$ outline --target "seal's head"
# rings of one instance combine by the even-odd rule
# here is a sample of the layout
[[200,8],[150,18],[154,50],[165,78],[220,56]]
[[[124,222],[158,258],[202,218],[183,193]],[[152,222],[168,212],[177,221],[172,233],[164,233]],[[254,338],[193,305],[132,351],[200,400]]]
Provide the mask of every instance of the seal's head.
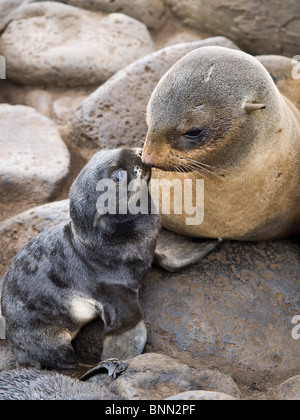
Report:
[[[151,169],[143,164],[141,160],[141,149],[117,149],[115,150],[104,150],[96,154],[83,169],[73,184],[70,191],[70,212],[72,223],[72,230],[76,237],[84,244],[90,246],[95,246],[101,242],[101,237],[105,232],[109,235],[114,235],[120,226],[127,224],[132,231],[139,222],[143,223],[142,215],[132,214],[128,208],[130,201],[139,188],[146,198],[150,207],[150,198],[148,188],[151,176]],[[120,229],[119,236],[121,236]]]
[[161,80],[151,96],[147,111],[147,122],[149,129],[143,152],[143,163],[167,171],[197,170],[202,167],[229,168],[239,165],[253,147],[257,147],[258,138],[262,141],[270,137],[270,133],[280,129],[281,120],[280,115],[281,100],[280,95],[271,77],[264,67],[253,57],[243,52],[220,47],[206,47],[195,50],[176,63]]

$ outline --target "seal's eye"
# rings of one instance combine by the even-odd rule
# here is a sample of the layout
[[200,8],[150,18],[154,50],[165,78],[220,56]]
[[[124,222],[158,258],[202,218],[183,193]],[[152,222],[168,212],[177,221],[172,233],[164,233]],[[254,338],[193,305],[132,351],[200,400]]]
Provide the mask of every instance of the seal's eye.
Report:
[[184,138],[185,137],[192,140],[197,140],[201,139],[203,134],[203,130],[195,128],[191,130],[184,134]]
[[117,184],[121,184],[125,181],[126,177],[126,175],[125,171],[124,171],[120,169],[120,170],[117,171],[114,176],[114,180]]

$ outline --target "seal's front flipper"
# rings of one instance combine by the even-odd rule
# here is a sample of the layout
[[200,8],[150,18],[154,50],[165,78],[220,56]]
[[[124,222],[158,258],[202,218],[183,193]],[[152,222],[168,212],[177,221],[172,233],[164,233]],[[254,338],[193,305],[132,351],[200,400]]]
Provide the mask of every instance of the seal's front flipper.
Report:
[[154,264],[170,272],[176,272],[188,267],[198,262],[204,258],[215,249],[222,244],[223,240],[206,240],[186,237],[164,229],[162,229],[158,239],[154,260]]
[[100,373],[104,368],[107,372],[108,376],[112,377],[115,380],[117,377],[117,375],[124,373],[128,366],[129,365],[125,362],[117,359],[110,359],[103,361],[98,365],[93,368],[84,374],[80,379],[82,381],[86,381],[92,377]]
[[145,347],[147,340],[147,330],[143,320],[141,320],[133,329],[125,331],[121,334],[114,332],[105,336],[104,343],[103,351],[101,359],[104,360],[112,358],[116,358],[120,360],[127,360],[139,356],[143,351]]

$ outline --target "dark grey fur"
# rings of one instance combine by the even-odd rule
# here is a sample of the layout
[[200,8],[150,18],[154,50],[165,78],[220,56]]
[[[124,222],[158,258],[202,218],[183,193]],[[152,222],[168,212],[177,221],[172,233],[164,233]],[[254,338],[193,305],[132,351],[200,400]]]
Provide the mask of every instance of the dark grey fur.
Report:
[[43,372],[33,369],[29,370],[25,369],[21,369],[0,373],[0,400],[88,400],[117,400],[122,399],[102,385],[101,387],[92,383],[85,383],[75,380],[63,375],[52,372]]
[[[140,167],[139,177],[150,181],[150,171],[142,163],[136,148],[99,152],[84,168],[72,186],[70,196],[71,223],[57,226],[39,235],[26,245],[13,262],[5,279],[2,296],[2,313],[6,320],[7,329],[6,333],[19,364],[39,368],[66,369],[73,368],[78,363],[71,343],[83,326],[92,320],[77,319],[74,315],[74,298],[104,321],[105,332],[103,358],[114,357],[118,358],[133,357],[141,353],[146,342],[146,331],[143,324],[138,295],[142,280],[150,268],[153,260],[156,242],[160,227],[159,215],[104,215],[98,218],[96,203],[100,193],[95,190],[99,180],[113,177],[118,168],[128,171],[129,180],[137,178],[135,167]],[[130,351],[126,352],[127,345]]]

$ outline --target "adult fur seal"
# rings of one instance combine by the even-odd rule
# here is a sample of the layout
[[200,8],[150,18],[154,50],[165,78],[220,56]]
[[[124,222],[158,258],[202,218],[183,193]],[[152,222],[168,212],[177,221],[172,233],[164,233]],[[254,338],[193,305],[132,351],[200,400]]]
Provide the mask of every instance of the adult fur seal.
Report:
[[[89,162],[76,179],[70,191],[70,205],[71,223],[57,226],[38,236],[26,245],[13,262],[5,279],[2,296],[2,314],[6,319],[7,337],[20,364],[39,368],[66,369],[74,368],[77,362],[72,342],[84,325],[99,317],[104,321],[104,345],[102,359],[135,357],[143,351],[147,338],[146,329],[142,319],[138,295],[142,279],[151,267],[160,226],[159,216],[150,214],[122,214],[118,205],[116,215],[97,211],[97,205],[102,193],[97,192],[99,181],[109,179],[116,186],[117,202],[127,205],[135,193],[130,188],[122,198],[120,184],[144,180],[145,190],[151,207],[151,201],[148,191],[151,171],[141,163],[141,150],[124,149],[100,152]],[[114,190],[107,192],[115,199]]]
[[175,64],[159,83],[150,100],[147,112],[148,133],[143,152],[143,163],[155,167],[152,178],[175,180],[205,178],[204,222],[200,225],[186,226],[186,213],[163,215],[162,224],[168,229],[184,235],[200,238],[217,238],[241,240],[269,240],[299,234],[300,230],[300,113],[292,103],[280,93],[266,69],[254,58],[246,53],[219,47],[206,47],[194,51]]

